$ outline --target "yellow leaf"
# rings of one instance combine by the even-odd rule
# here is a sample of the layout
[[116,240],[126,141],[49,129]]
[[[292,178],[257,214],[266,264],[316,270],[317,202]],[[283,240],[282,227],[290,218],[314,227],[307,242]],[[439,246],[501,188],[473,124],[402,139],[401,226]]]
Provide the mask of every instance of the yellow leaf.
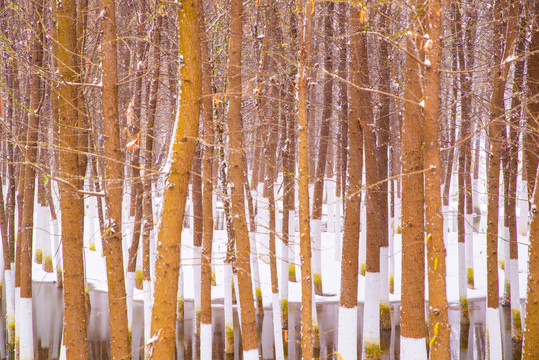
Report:
[[433,347],[432,346],[434,343],[436,339],[436,336],[435,336],[431,338],[429,345],[429,347]]
[[437,270],[438,260],[438,258],[435,258],[434,261],[434,270]]

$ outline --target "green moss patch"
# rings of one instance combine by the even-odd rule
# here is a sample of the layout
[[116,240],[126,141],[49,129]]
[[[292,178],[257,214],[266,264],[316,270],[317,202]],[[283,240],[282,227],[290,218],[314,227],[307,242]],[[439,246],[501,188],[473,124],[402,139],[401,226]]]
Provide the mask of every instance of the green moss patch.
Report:
[[363,348],[364,355],[364,359],[367,360],[377,360],[381,359],[381,353],[380,344],[368,342],[363,343],[364,350]]
[[41,264],[42,264],[43,258],[43,250],[41,249],[36,249],[35,259],[36,263]]

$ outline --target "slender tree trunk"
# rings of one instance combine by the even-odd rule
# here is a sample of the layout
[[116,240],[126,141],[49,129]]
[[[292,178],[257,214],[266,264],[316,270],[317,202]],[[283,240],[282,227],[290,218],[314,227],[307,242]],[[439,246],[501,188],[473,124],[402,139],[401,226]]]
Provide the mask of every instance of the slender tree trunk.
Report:
[[[62,252],[67,260],[64,265],[64,332],[63,343],[65,347],[67,359],[88,359],[86,312],[86,299],[84,279],[83,247],[84,201],[83,196],[71,187],[60,182],[60,195],[62,234]],[[84,184],[80,160],[78,138],[78,110],[73,104],[77,104],[77,87],[71,84],[78,77],[74,70],[77,66],[76,34],[71,30],[73,19],[77,17],[76,1],[66,1],[57,9],[58,39],[59,43],[58,54],[54,55],[58,58],[59,74],[64,81],[59,82],[59,107],[60,141],[64,148],[60,153],[60,172],[80,190]]]
[[[359,102],[359,123],[363,130],[363,134],[365,157],[366,199],[366,251],[365,294],[365,318],[363,326],[363,357],[367,359],[375,359],[379,357],[380,351],[380,248],[379,238],[381,229],[385,228],[385,224],[380,224],[380,201],[378,183],[378,169],[376,147],[376,129],[374,125],[374,115],[372,111],[371,93],[362,90]],[[359,74],[360,86],[368,88],[370,86],[368,60],[368,52],[366,35],[361,33],[358,46],[353,51],[358,51],[359,65]],[[364,24],[360,14],[366,10],[362,8],[352,7],[351,18],[360,18],[359,27],[353,27],[355,31],[363,32],[367,24]]]
[[[509,171],[510,177],[508,203],[508,219],[510,247],[510,257],[509,262],[511,278],[510,281],[511,322],[513,345],[515,349],[521,350],[522,342],[522,330],[520,306],[520,292],[519,277],[518,254],[518,236],[516,212],[516,208],[518,192],[518,146],[520,131],[519,127],[521,116],[521,101],[524,77],[524,61],[520,61],[515,64],[514,82],[513,87],[514,92],[511,101],[511,120],[509,130]],[[524,53],[525,48],[524,35],[524,20],[520,20],[519,32],[520,32],[516,46],[516,53],[520,55]]]
[[103,77],[102,100],[105,143],[106,183],[105,189],[107,213],[107,223],[104,238],[104,251],[106,255],[107,279],[109,294],[109,320],[111,335],[111,355],[114,360],[127,356],[131,351],[127,323],[126,297],[122,245],[122,194],[123,188],[122,155],[120,145],[119,115],[118,108],[117,61],[116,27],[115,0],[100,0],[100,9],[103,14],[102,27],[102,61]]
[[201,263],[202,249],[203,227],[202,181],[202,142],[197,142],[191,171],[192,193],[193,219],[193,267],[194,283],[195,329],[195,334],[200,337],[201,295]]
[[322,121],[319,133],[319,144],[318,155],[314,185],[312,216],[312,224],[314,241],[313,242],[314,249],[313,264],[313,278],[315,293],[321,296],[323,292],[322,283],[322,253],[321,230],[322,208],[324,189],[324,181],[326,173],[326,165],[328,158],[328,152],[329,136],[332,112],[333,68],[333,56],[331,46],[333,39],[333,22],[334,2],[329,2],[326,9],[327,13],[324,19],[325,45],[324,71],[323,82],[323,102]]
[[34,203],[36,172],[33,165],[37,160],[39,119],[41,112],[43,88],[41,76],[39,72],[43,67],[43,44],[45,39],[43,25],[44,1],[34,2],[32,9],[34,34],[33,35],[32,48],[30,54],[30,61],[33,68],[30,80],[30,102],[29,106],[31,111],[28,116],[28,134],[26,144],[25,166],[21,169],[24,173],[24,187],[18,191],[24,191],[24,199],[22,216],[21,220],[22,224],[20,285],[21,293],[19,317],[20,316],[20,360],[33,359],[34,355],[33,343],[32,304],[32,268],[34,213]]
[[232,216],[232,221],[234,225],[236,238],[236,251],[241,314],[243,355],[246,360],[258,359],[258,352],[256,336],[256,322],[251,280],[249,232],[247,226],[245,208],[243,178],[244,174],[242,153],[243,149],[243,142],[241,124],[241,97],[242,93],[241,80],[242,27],[243,5],[241,0],[232,0],[230,14],[231,18],[230,29],[230,41],[228,70],[229,94],[228,120],[230,153],[230,173],[231,183],[235,185],[231,188]]
[[179,109],[175,123],[175,127],[169,150],[169,156],[165,168],[167,186],[164,193],[163,214],[161,229],[158,236],[156,267],[156,279],[151,329],[152,336],[157,338],[154,344],[152,357],[158,359],[173,359],[174,355],[176,328],[172,324],[176,324],[176,306],[180,260],[181,235],[187,195],[190,171],[195,147],[200,112],[201,90],[201,69],[198,14],[198,1],[186,0],[178,11],[179,35],[179,57],[184,60],[180,63],[180,72],[181,86],[179,90]]
[[487,351],[491,359],[502,359],[502,351],[501,336],[499,324],[499,309],[498,256],[497,257],[498,239],[499,193],[500,161],[502,149],[501,136],[504,129],[504,92],[509,66],[504,60],[512,54],[515,35],[516,11],[516,3],[509,2],[509,22],[505,27],[502,18],[505,1],[501,0],[495,2],[494,11],[494,29],[495,39],[505,39],[505,47],[498,41],[493,41],[494,62],[497,66],[492,72],[493,89],[490,102],[490,125],[488,131],[490,146],[490,152],[487,181],[488,186],[487,243],[487,305],[486,326],[488,334],[488,344]]
[[203,158],[203,235],[201,267],[201,325],[200,332],[201,360],[208,360],[212,359],[212,335],[211,290],[211,269],[213,236],[213,174],[214,140],[215,142],[213,119],[213,100],[211,96],[212,91],[211,84],[211,69],[209,61],[208,46],[208,42],[205,35],[205,19],[202,5],[202,0],[199,0],[199,19],[201,50],[202,74],[202,93],[204,138],[205,144]]
[[[343,359],[358,358],[357,341],[357,303],[359,236],[359,216],[361,200],[361,187],[363,163],[363,130],[358,120],[360,116],[360,105],[362,93],[357,86],[361,86],[360,67],[360,37],[358,24],[352,23],[353,29],[350,46],[350,79],[351,85],[349,90],[350,108],[350,114],[345,114],[348,122],[348,134],[349,148],[347,152],[348,160],[348,185],[346,189],[346,195],[343,244],[342,245],[341,278],[341,297],[339,311],[339,325],[338,332],[339,346],[338,350]],[[359,16],[357,7],[351,7],[351,16]]]
[[426,61],[431,64],[425,68],[425,89],[424,150],[425,188],[426,233],[428,234],[426,239],[429,292],[430,359],[449,359],[450,352],[449,343],[450,328],[448,320],[448,307],[446,289],[446,252],[443,239],[443,222],[441,209],[442,203],[441,195],[440,156],[440,144],[438,138],[438,121],[440,78],[440,71],[442,52],[443,19],[444,3],[440,0],[429,2],[426,12],[426,18],[428,31],[425,35],[432,39],[432,46],[425,45]]
[[[390,103],[391,99],[388,95],[381,98],[381,110],[376,122],[377,145],[376,158],[378,168],[379,190],[378,194],[380,211],[379,212],[379,219],[380,227],[379,231],[380,259],[380,328],[388,331],[391,327],[389,296],[389,281],[388,266],[389,262],[388,219],[388,181],[388,164],[389,156],[388,152],[389,138]],[[381,39],[379,43],[380,49],[379,66],[381,70],[380,81],[380,90],[386,93],[390,93],[390,67],[387,41]],[[391,6],[385,3],[380,10],[382,14],[379,25],[382,33],[387,36],[389,33],[386,23],[387,21],[386,17],[390,17]]]
[[299,36],[298,103],[299,143],[298,165],[299,173],[299,212],[300,234],[300,252],[302,287],[301,328],[302,350],[302,358],[307,359],[313,358],[313,334],[319,329],[313,329],[312,307],[314,306],[312,293],[311,252],[309,201],[309,164],[308,125],[309,125],[307,108],[308,94],[308,71],[310,65],[312,24],[314,9],[314,3],[296,0],[296,6],[298,10]]
[[[537,182],[538,175],[530,165],[530,161],[538,161],[534,154],[538,154],[533,149],[536,145],[537,138],[527,131],[526,158],[527,162],[528,192],[533,195],[530,213],[531,219],[529,238],[530,243],[528,272],[527,299],[536,299],[539,295],[539,215],[537,211],[539,208],[539,191],[530,191],[530,186],[533,190],[533,184]],[[539,352],[539,304],[534,301],[527,301],[526,308],[525,326],[523,339],[522,360],[534,359]],[[528,61],[528,82],[530,90],[530,99],[536,98],[539,94],[539,33],[537,25],[539,22],[539,7],[536,7],[534,17],[535,21],[533,31],[530,48],[530,57]],[[535,120],[539,114],[539,102],[535,100],[528,105],[528,125],[535,129],[537,126]]]
[[[424,222],[423,163],[422,148],[423,139],[422,108],[416,104],[421,101],[420,70],[417,60],[407,54],[405,68],[405,98],[410,101],[405,102],[402,135],[402,170],[403,174],[402,183],[402,263],[401,318],[401,354],[402,358],[427,359],[425,344],[425,318],[424,303],[425,299],[424,278],[425,267]],[[413,34],[409,34],[406,39],[406,49],[413,54],[417,53],[417,44]],[[410,14],[410,25],[415,23],[415,14]]]

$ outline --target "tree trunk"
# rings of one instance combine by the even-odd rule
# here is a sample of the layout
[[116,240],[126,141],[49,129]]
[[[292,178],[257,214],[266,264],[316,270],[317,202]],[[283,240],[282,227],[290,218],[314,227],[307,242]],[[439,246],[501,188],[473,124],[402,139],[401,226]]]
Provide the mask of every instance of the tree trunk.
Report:
[[241,97],[242,93],[241,76],[242,28],[243,4],[241,0],[232,0],[230,14],[231,18],[230,29],[230,41],[228,70],[229,94],[228,120],[230,153],[230,178],[233,185],[231,191],[232,213],[232,220],[234,225],[236,238],[236,251],[241,314],[243,355],[245,360],[258,359],[258,352],[256,336],[256,323],[251,280],[249,232],[247,226],[245,208],[243,179],[244,175],[242,154],[243,148],[243,142],[241,124]]
[[[407,355],[419,360],[427,358],[425,343],[425,316],[424,305],[425,297],[424,280],[425,267],[424,222],[423,163],[422,149],[423,137],[422,110],[420,106],[415,104],[420,102],[422,92],[419,78],[421,71],[417,61],[407,54],[405,66],[405,98],[403,124],[402,135],[402,257],[401,324],[401,356]],[[417,44],[413,34],[408,34],[406,40],[407,51],[413,54],[417,53]],[[415,21],[415,14],[411,14],[409,19],[411,26]]]
[[[361,86],[360,67],[360,42],[359,25],[351,23],[355,29],[351,38],[350,49],[350,81],[351,85],[349,90],[350,112],[347,116],[349,148],[347,152],[348,160],[348,185],[346,189],[346,195],[343,244],[342,245],[341,278],[341,297],[339,311],[338,341],[339,346],[338,350],[343,359],[358,358],[357,343],[357,303],[359,236],[360,225],[359,220],[361,187],[363,164],[363,129],[359,123],[362,92],[357,87]],[[358,15],[357,7],[351,7],[352,17]]]
[[156,279],[151,329],[152,337],[158,338],[154,344],[152,356],[158,359],[172,359],[174,356],[176,328],[170,324],[176,324],[176,306],[180,260],[181,235],[190,174],[197,134],[200,111],[201,83],[201,69],[198,16],[198,1],[189,0],[184,1],[178,12],[179,35],[179,57],[184,60],[180,63],[180,72],[181,86],[179,90],[179,106],[165,170],[167,177],[166,181],[167,185],[163,197],[163,215],[161,228],[159,232],[157,249],[158,253],[155,266]]
[[213,232],[213,167],[214,149],[213,145],[215,141],[213,119],[213,100],[211,96],[212,91],[211,84],[211,68],[208,51],[208,41],[206,37],[204,12],[202,6],[202,0],[199,0],[199,18],[202,71],[202,94],[204,137],[205,143],[203,157],[203,235],[201,267],[201,313],[200,320],[201,324],[200,333],[201,360],[208,360],[212,359],[212,335],[211,284],[212,270],[211,266],[212,256]]
[[122,247],[122,196],[123,186],[122,155],[120,145],[119,114],[118,109],[117,58],[115,0],[100,0],[100,9],[104,16],[102,22],[102,63],[103,75],[102,102],[105,145],[106,181],[105,191],[107,212],[106,219],[107,223],[104,238],[104,251],[106,255],[107,279],[109,294],[109,320],[111,335],[111,355],[114,360],[127,356],[131,351],[127,322],[126,296]]
[[502,153],[502,140],[501,136],[505,126],[504,103],[504,93],[509,65],[504,60],[512,54],[516,23],[516,3],[510,3],[509,23],[505,25],[502,20],[504,2],[500,0],[495,3],[494,10],[495,18],[493,23],[495,39],[505,39],[505,47],[498,41],[493,41],[493,51],[495,64],[499,65],[492,70],[492,77],[493,89],[490,102],[490,125],[488,132],[490,147],[490,154],[488,168],[488,188],[487,241],[487,309],[486,326],[488,334],[488,351],[492,359],[502,358],[502,348],[499,321],[499,309],[498,258],[497,254],[498,242],[499,190],[500,166],[500,160]]
[[313,328],[312,307],[314,306],[312,293],[311,252],[309,201],[309,174],[308,113],[307,109],[308,93],[308,74],[310,63],[312,27],[312,21],[314,10],[314,3],[296,0],[296,6],[298,10],[299,36],[298,104],[299,144],[298,164],[299,174],[299,213],[300,235],[300,252],[302,287],[301,325],[302,355],[304,359],[313,359],[313,335],[319,330]]
[[429,298],[430,359],[449,359],[450,351],[449,345],[450,329],[448,318],[448,307],[446,289],[446,252],[443,237],[443,222],[441,209],[442,203],[441,195],[440,156],[440,144],[438,138],[438,121],[440,78],[440,70],[442,54],[443,14],[445,5],[440,1],[429,2],[426,12],[426,18],[428,31],[425,35],[432,39],[432,47],[425,46],[426,59],[431,65],[425,67],[425,94],[424,145],[425,191],[426,230],[427,236],[426,243],[427,253]]
[[[84,200],[83,196],[70,186],[60,183],[60,195],[62,234],[62,252],[65,258],[78,261],[66,261],[64,265],[64,333],[63,344],[66,349],[66,356],[70,359],[88,359],[86,311],[86,299],[84,279],[83,244],[81,240],[83,236]],[[60,172],[80,190],[84,184],[80,156],[77,151],[78,147],[78,110],[73,104],[77,104],[77,87],[71,84],[75,81],[77,74],[73,72],[77,65],[76,34],[71,31],[72,21],[77,16],[76,1],[67,1],[57,10],[58,38],[59,44],[57,57],[59,66],[58,73],[64,81],[59,82],[59,108],[60,142],[65,148],[60,153]]]
[[[533,194],[530,214],[531,220],[529,238],[530,245],[529,250],[528,280],[527,291],[527,299],[536,299],[539,295],[539,253],[539,216],[537,210],[539,207],[539,191],[533,192],[533,184],[537,182],[537,172],[529,165],[533,160],[537,164],[536,152],[532,149],[536,148],[537,140],[536,136],[531,136],[532,132],[527,131],[526,157],[527,163],[528,190],[529,194]],[[539,114],[539,102],[537,98],[539,94],[539,33],[537,25],[539,22],[539,7],[536,7],[534,16],[535,24],[533,31],[530,48],[530,57],[528,61],[528,82],[530,89],[530,102],[528,106],[529,113],[527,119],[528,125],[535,129],[537,126],[535,120]],[[534,301],[528,301],[526,307],[525,326],[523,339],[522,360],[534,359],[539,352],[539,304]]]
[[32,304],[32,268],[34,213],[34,204],[36,172],[32,165],[37,161],[38,144],[37,143],[43,92],[41,75],[39,71],[43,68],[43,44],[45,40],[43,24],[44,2],[39,0],[32,6],[33,22],[33,28],[37,35],[33,38],[30,56],[30,61],[33,68],[30,78],[30,112],[28,116],[28,134],[26,143],[25,166],[21,169],[24,173],[24,187],[18,191],[24,191],[24,201],[21,221],[22,225],[20,286],[21,291],[20,308],[19,314],[20,318],[20,360],[33,359],[34,353],[33,345]]
[[326,166],[328,158],[328,149],[330,128],[332,112],[333,58],[331,44],[333,41],[333,22],[334,2],[329,2],[326,9],[327,13],[324,18],[325,46],[323,88],[323,101],[322,122],[319,133],[319,145],[313,196],[312,218],[314,255],[313,256],[313,277],[315,294],[319,295],[323,295],[322,280],[322,253],[321,230],[322,208],[324,189],[324,181],[326,173]]

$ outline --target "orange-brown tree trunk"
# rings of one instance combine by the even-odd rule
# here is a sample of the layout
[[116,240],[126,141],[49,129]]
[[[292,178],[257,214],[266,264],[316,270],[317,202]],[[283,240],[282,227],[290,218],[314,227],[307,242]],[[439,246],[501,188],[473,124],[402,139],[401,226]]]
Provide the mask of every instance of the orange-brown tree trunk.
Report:
[[122,155],[120,145],[119,114],[118,107],[117,58],[115,0],[100,0],[100,9],[103,14],[102,27],[102,84],[102,100],[105,148],[106,180],[105,189],[106,207],[107,211],[104,240],[104,252],[106,257],[108,292],[109,290],[109,320],[111,335],[111,355],[113,359],[119,359],[128,355],[131,350],[127,324],[126,294],[122,246],[122,202],[123,180]]
[[302,0],[296,0],[296,7],[298,11],[299,35],[298,103],[299,147],[298,161],[299,179],[299,214],[300,236],[300,252],[302,287],[301,328],[302,350],[302,358],[307,359],[313,358],[313,333],[319,329],[313,329],[312,306],[313,306],[312,289],[310,222],[309,195],[309,178],[308,113],[307,109],[308,95],[308,75],[310,63],[312,27],[312,21],[314,10],[314,3]]
[[190,174],[199,122],[201,95],[201,69],[198,14],[198,2],[194,0],[186,0],[178,9],[179,40],[180,72],[181,86],[179,90],[179,109],[175,123],[175,127],[169,150],[169,155],[165,169],[167,176],[166,181],[167,185],[163,196],[163,217],[157,245],[158,256],[155,266],[156,279],[151,329],[152,338],[157,338],[153,345],[152,357],[158,359],[170,359],[174,358],[176,331],[176,302],[180,261],[181,235]]
[[423,153],[425,173],[424,181],[426,233],[429,303],[430,359],[449,359],[450,352],[449,345],[450,326],[448,320],[448,307],[446,289],[446,252],[443,236],[443,221],[441,191],[441,177],[440,146],[438,135],[439,123],[438,118],[440,83],[440,71],[442,52],[443,16],[444,10],[443,1],[437,0],[428,2],[425,18],[428,30],[427,34],[432,41],[431,45],[424,47],[426,64],[424,76],[425,82],[424,98],[425,102],[424,113],[424,149]]

